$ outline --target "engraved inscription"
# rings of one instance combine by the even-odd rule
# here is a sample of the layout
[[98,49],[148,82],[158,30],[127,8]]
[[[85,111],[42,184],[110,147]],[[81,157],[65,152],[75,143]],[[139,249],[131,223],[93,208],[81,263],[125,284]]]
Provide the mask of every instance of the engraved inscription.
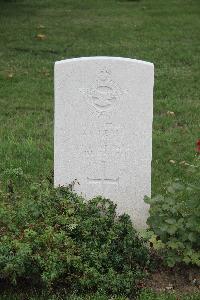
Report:
[[82,152],[84,153],[84,157],[90,161],[109,161],[119,159],[125,162],[129,159],[131,151],[132,151],[129,146],[125,141],[126,140],[124,127],[119,125],[114,125],[111,123],[106,123],[100,128],[94,129],[96,128],[91,128],[87,130],[83,126],[83,136],[89,140],[93,136],[94,138],[90,144],[90,142],[82,148]]
[[101,184],[102,193],[106,192],[105,191],[105,187],[107,184],[111,184],[118,185],[119,183],[119,177],[115,178],[116,179],[108,178],[107,179],[106,172],[106,161],[102,161],[101,164],[102,162],[102,174],[101,178],[91,178],[87,177],[87,182],[90,184]]
[[111,109],[117,102],[120,98],[121,93],[120,89],[117,85],[111,78],[111,73],[108,69],[103,69],[98,72],[96,80],[92,86],[86,89],[80,89],[83,93],[89,105],[93,106],[97,111],[101,113]]

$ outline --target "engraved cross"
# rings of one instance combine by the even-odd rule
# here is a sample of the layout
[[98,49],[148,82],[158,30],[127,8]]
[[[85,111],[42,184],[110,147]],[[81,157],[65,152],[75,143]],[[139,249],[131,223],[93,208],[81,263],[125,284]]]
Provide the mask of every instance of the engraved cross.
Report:
[[117,179],[106,178],[106,162],[104,161],[102,161],[103,169],[103,176],[100,178],[91,178],[87,177],[87,180],[89,184],[99,184],[100,182],[102,189],[103,194],[105,192],[105,188],[106,184],[112,184],[116,185],[119,184],[119,177],[115,178]]

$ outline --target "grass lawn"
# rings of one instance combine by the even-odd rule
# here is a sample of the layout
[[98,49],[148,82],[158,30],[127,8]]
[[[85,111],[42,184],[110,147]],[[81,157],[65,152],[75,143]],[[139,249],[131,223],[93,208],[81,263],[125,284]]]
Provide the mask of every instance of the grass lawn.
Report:
[[[129,57],[153,62],[155,66],[154,112],[153,143],[152,188],[153,193],[159,192],[165,181],[174,178],[189,178],[188,164],[195,164],[195,142],[200,136],[200,104],[199,97],[200,75],[200,45],[199,41],[200,21],[200,9],[199,0],[143,0],[137,1],[103,0],[14,0],[6,1],[0,0],[0,80],[0,177],[1,187],[5,184],[7,174],[14,168],[21,168],[27,177],[37,181],[48,176],[53,168],[53,67],[55,61],[67,58],[100,55]],[[156,296],[150,293],[144,293],[139,300],[163,299],[176,300],[175,296]],[[193,300],[200,299],[196,295],[182,299]],[[0,299],[17,299],[7,296]]]
[[[194,163],[195,157],[195,142],[200,136],[200,103],[199,98],[200,72],[199,41],[200,19],[200,9],[199,0],[152,0],[130,1],[108,0],[34,0],[30,1],[22,0],[0,1],[0,104],[1,108],[0,117],[0,167],[1,181],[3,181],[5,170],[13,168],[22,168],[25,174],[30,175],[35,180],[46,177],[53,168],[53,70],[54,62],[65,58],[100,55],[121,56],[135,58],[153,62],[155,66],[154,124],[153,135],[153,162],[152,187],[153,193],[159,191],[165,181],[175,177],[187,177],[186,166],[180,162]],[[170,159],[176,163],[169,163]]]

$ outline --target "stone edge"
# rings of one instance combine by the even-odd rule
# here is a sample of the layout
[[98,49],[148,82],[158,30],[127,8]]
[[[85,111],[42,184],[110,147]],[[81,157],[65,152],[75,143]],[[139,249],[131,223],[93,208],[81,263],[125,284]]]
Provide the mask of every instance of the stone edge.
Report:
[[104,56],[92,56],[90,57],[71,58],[58,61],[55,62],[55,66],[56,65],[67,63],[79,61],[84,61],[101,60],[111,60],[118,61],[116,60],[128,62],[133,62],[141,64],[145,64],[153,67],[154,69],[154,64],[150,62],[145,62],[147,61],[140,60],[129,58],[120,57]]

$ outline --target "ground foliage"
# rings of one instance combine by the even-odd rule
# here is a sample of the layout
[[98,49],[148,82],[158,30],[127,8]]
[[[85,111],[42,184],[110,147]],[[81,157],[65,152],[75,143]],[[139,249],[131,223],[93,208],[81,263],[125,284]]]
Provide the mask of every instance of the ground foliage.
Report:
[[150,206],[150,216],[148,220],[148,223],[155,233],[150,233],[150,241],[156,250],[160,250],[167,264],[171,267],[178,263],[185,263],[200,266],[200,188],[199,183],[200,173],[200,169],[199,165],[200,161],[199,156],[196,161],[196,165],[190,166],[190,171],[197,180],[189,183],[182,180],[176,179],[175,181],[168,183],[163,194],[155,196],[151,198],[146,197],[145,200]]
[[[3,295],[0,295],[0,300],[20,300],[24,299],[35,300],[85,300],[129,300],[129,298],[121,296],[117,297],[113,297],[111,298],[107,296],[103,295],[96,295],[78,296],[74,296],[55,294],[51,295],[47,293],[38,294],[37,291],[32,291],[32,293],[9,293],[9,292]],[[159,293],[159,294],[146,289],[147,290],[142,291],[140,295],[137,298],[137,300],[198,300],[200,299],[200,295],[199,293],[189,294],[184,295],[175,294],[172,292],[163,293]]]
[[68,189],[62,187],[54,189],[49,181],[44,181],[38,184],[30,184],[29,193],[15,192],[13,182],[12,189],[8,188],[9,192],[0,191],[0,278],[6,279],[15,284],[22,279],[51,288],[55,286],[65,286],[69,291],[82,293],[95,292],[118,295],[131,295],[136,294],[141,280],[146,274],[146,270],[151,260],[147,249],[137,235],[127,214],[116,217],[116,206],[109,200],[98,197],[87,202]]

